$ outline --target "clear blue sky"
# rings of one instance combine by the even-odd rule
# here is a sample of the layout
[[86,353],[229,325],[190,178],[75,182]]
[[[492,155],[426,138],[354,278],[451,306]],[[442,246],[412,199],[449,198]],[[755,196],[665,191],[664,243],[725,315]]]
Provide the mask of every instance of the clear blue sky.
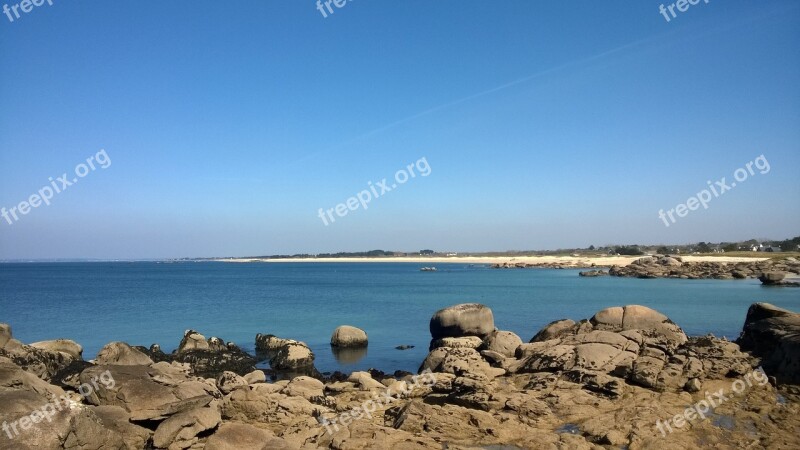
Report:
[[[11,22],[0,14],[0,207],[11,208],[103,148],[113,164],[88,176],[11,225],[0,218],[0,258],[141,258],[246,255],[379,249],[474,251],[553,248],[621,243],[669,243],[791,237],[800,232],[800,5],[795,1],[702,0],[669,22],[658,11],[659,2],[395,1],[353,0],[324,19],[312,0],[253,1],[52,1]],[[757,175],[666,228],[657,211],[674,207],[707,186],[706,181],[726,177],[763,153],[771,172]],[[317,215],[424,156],[431,175],[416,178],[326,227]]]

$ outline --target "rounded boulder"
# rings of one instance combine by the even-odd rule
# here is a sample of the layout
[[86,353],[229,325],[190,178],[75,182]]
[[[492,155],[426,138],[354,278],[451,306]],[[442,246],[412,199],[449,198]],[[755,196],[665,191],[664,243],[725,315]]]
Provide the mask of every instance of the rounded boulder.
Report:
[[367,334],[365,331],[355,327],[347,325],[342,325],[335,329],[332,335],[330,343],[333,347],[345,348],[364,347],[368,345],[368,339]]
[[433,339],[439,339],[449,337],[455,337],[476,336],[482,338],[495,330],[493,315],[491,309],[484,305],[475,303],[470,303],[466,304],[461,304],[442,309],[436,312],[432,317],[430,321],[430,331]]

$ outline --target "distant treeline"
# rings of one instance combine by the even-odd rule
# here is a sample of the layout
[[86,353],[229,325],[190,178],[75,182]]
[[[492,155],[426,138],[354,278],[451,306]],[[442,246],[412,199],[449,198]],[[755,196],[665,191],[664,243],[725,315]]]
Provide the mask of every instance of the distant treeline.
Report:
[[381,257],[406,256],[406,253],[401,252],[378,250],[370,250],[372,251],[357,252],[320,253],[315,255],[311,254],[278,255],[264,256],[256,257],[254,258],[267,259],[279,259],[302,258],[343,258],[366,257]]

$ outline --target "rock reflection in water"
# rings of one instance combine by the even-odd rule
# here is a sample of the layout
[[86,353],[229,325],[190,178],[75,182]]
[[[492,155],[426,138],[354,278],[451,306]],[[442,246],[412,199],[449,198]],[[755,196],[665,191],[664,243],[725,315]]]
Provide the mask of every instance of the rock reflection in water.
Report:
[[366,356],[367,356],[368,347],[354,348],[347,348],[331,347],[333,355],[337,362],[341,364],[356,364]]

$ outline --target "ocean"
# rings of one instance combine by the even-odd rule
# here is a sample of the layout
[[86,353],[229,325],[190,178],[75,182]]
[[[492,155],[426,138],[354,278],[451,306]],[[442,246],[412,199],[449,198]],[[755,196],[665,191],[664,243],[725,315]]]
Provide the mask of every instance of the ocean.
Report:
[[[437,264],[438,272],[420,272],[421,263],[253,263],[243,264],[216,262],[88,262],[84,263],[0,263],[0,321],[11,324],[14,336],[26,343],[57,338],[73,339],[84,347],[84,359],[92,359],[107,342],[120,341],[148,347],[156,342],[168,353],[177,347],[186,329],[194,329],[208,337],[217,336],[254,354],[254,336],[259,333],[300,340],[309,344],[316,356],[316,366],[321,372],[375,369],[391,372],[398,369],[416,371],[427,353],[430,337],[427,324],[436,310],[458,303],[479,302],[492,308],[497,328],[515,332],[526,342],[547,323],[564,318],[583,319],[606,307],[630,304],[646,305],[667,315],[690,335],[712,334],[734,340],[740,332],[749,304],[765,302],[800,312],[800,288],[763,288],[757,280],[679,280],[675,279],[579,278],[578,270],[534,269],[493,270],[486,265]],[[364,355],[334,356],[328,343],[334,328],[345,323],[366,330],[370,343]],[[414,345],[413,350],[396,350],[398,345]]]

